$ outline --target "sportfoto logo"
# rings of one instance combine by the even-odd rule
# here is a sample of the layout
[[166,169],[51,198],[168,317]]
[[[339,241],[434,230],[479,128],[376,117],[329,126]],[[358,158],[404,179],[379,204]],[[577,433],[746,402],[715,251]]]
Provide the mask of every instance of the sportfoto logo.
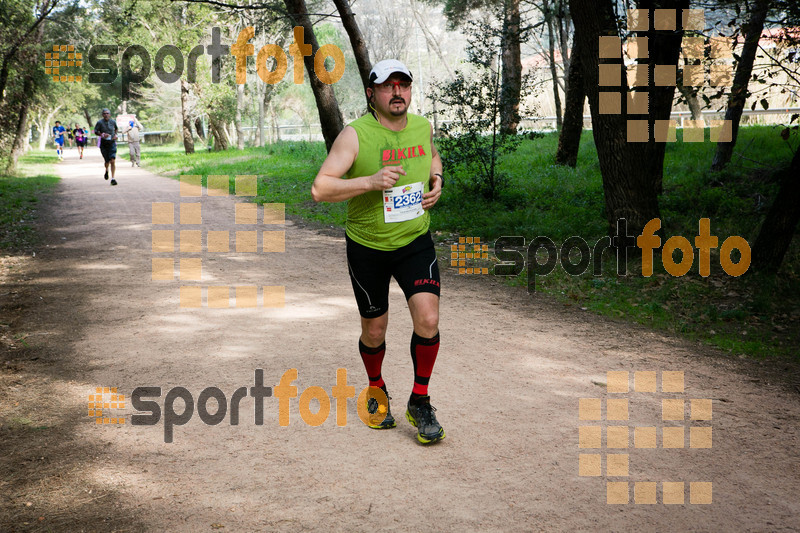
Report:
[[[290,384],[298,378],[298,370],[293,368],[286,371],[275,388],[264,386],[264,369],[255,369],[253,386],[236,388],[229,399],[222,390],[214,386],[203,389],[196,400],[196,409],[200,419],[205,425],[219,425],[229,415],[230,426],[239,426],[240,402],[249,395],[253,400],[253,419],[256,426],[264,424],[264,398],[275,396],[278,400],[278,417],[280,426],[289,426],[291,417],[291,406],[290,399],[298,397],[298,388]],[[178,386],[169,390],[163,400],[164,443],[173,443],[174,427],[185,425],[192,419],[195,409],[195,397],[188,389]],[[162,387],[136,387],[130,396],[131,404],[138,413],[131,416],[131,426],[150,426],[158,424],[162,417],[162,406],[156,401],[147,398],[162,398]],[[331,398],[321,386],[310,386],[299,395],[298,410],[302,421],[310,426],[320,426],[329,418],[331,407]],[[388,410],[388,399],[381,389],[374,387],[364,387],[357,399],[357,412],[361,421],[368,425],[374,425],[383,421]],[[337,371],[336,385],[331,388],[331,395],[336,401],[336,424],[340,427],[347,426],[347,400],[355,396],[355,388],[347,384],[347,370],[340,367]],[[377,403],[377,408],[373,414],[367,410],[367,402],[373,398]],[[311,400],[317,400],[319,407],[315,413],[311,409]],[[184,406],[177,412],[175,402],[180,399]],[[209,412],[209,400],[215,401],[214,412]]]
[[[627,248],[640,247],[642,256],[642,277],[653,276],[654,250],[661,246],[661,238],[655,234],[661,227],[661,220],[656,218],[649,221],[639,236],[628,235],[626,219],[618,219],[616,235],[612,237],[601,237],[592,248],[582,237],[574,236],[565,240],[559,250],[552,239],[540,235],[527,243],[527,257],[519,250],[525,247],[525,238],[521,236],[505,236],[497,239],[494,248],[496,257],[500,262],[494,266],[494,276],[518,276],[527,266],[528,292],[535,292],[535,278],[553,272],[559,260],[563,269],[570,275],[577,276],[586,272],[591,262],[593,276],[602,276],[602,253],[612,247],[616,250],[618,275],[627,275]],[[710,234],[710,219],[704,218],[699,220],[699,233],[693,240],[699,256],[699,274],[707,278],[711,272],[711,250],[719,247],[719,262],[724,272],[729,276],[738,277],[748,271],[751,260],[751,250],[748,242],[740,236],[729,236],[720,246],[718,237]],[[695,261],[695,251],[690,240],[682,236],[672,236],[664,242],[661,252],[661,259],[665,270],[672,276],[679,277],[688,273]],[[487,274],[489,269],[465,268],[466,259],[488,259],[488,253],[471,253],[454,252],[453,261],[458,261],[459,273]],[[674,250],[681,250],[681,260],[677,263],[673,257]],[[738,262],[733,261],[733,250],[738,250],[740,256]],[[546,253],[546,260],[540,262],[539,251]],[[483,250],[488,250],[485,244]]]
[[[708,463],[712,446],[713,399],[681,397],[685,392],[683,371],[607,371],[606,398],[579,398],[579,477],[605,477],[607,504],[630,504],[632,488],[634,504],[685,505],[687,484],[689,491],[688,504],[711,504],[713,500],[713,483],[707,480],[699,481],[680,480],[682,476],[691,477],[697,476],[688,464],[689,475],[676,472],[661,473],[658,481],[642,480],[645,473],[636,468],[630,469],[630,459],[641,460],[647,455],[669,450],[686,449],[687,434],[690,453],[681,455],[687,462],[693,454],[698,465]],[[654,399],[661,402],[661,423],[649,422],[644,425],[637,425],[632,422],[628,412],[644,408],[653,400],[652,395],[659,395]],[[634,378],[634,390],[629,389],[630,373]],[[661,388],[658,393],[657,378],[660,373]],[[686,431],[687,407],[689,411],[689,427]],[[661,446],[658,446],[658,433],[661,437]]]
[[[61,68],[66,67],[81,67],[83,63],[82,53],[76,52],[73,45],[56,45],[52,46],[52,52],[45,53],[45,75],[50,76],[53,82],[62,82],[71,83],[76,82],[80,83],[84,77],[80,75],[61,74]],[[62,54],[67,54],[63,58]]]
[[[186,69],[188,83],[196,82],[196,65],[198,57],[205,53],[211,56],[212,83],[220,83],[220,59],[229,54],[236,58],[236,84],[245,84],[247,76],[247,57],[255,55],[254,45],[248,42],[255,36],[254,26],[242,28],[233,46],[220,44],[220,27],[212,27],[212,42],[207,47],[199,44],[190,51],[187,60],[179,48],[173,45],[164,45],[157,52],[153,63],[147,49],[140,45],[132,45],[124,49],[119,67],[115,58],[119,53],[119,45],[93,45],[86,55],[89,64],[94,70],[88,74],[88,82],[94,84],[113,84],[121,74],[121,96],[124,101],[130,99],[130,84],[141,84],[150,76],[152,63],[160,82],[167,84],[178,82]],[[288,55],[276,44],[267,44],[260,49],[256,57],[257,76],[265,83],[276,84],[284,79],[288,64]],[[345,73],[345,56],[337,45],[327,44],[320,47],[314,55],[314,72],[319,80],[326,84],[337,83]],[[302,84],[304,72],[303,57],[312,55],[312,45],[304,42],[304,27],[297,25],[294,29],[294,41],[288,48],[293,57],[295,84]],[[169,72],[164,63],[168,57],[172,58],[173,69]],[[138,58],[141,65],[136,71],[131,66],[134,58]],[[325,63],[328,58],[333,59],[333,68],[328,70]],[[274,59],[274,69],[270,70],[267,65],[270,59]]]
[[[679,84],[688,89],[700,90],[704,87],[732,87],[735,38],[716,36],[706,39],[703,34],[706,30],[705,15],[703,9],[629,9],[627,13],[627,28],[631,34],[624,43],[627,54],[622,54],[623,40],[618,36],[599,36],[599,61],[598,77],[600,114],[623,114],[630,117],[649,115],[649,90],[659,86],[675,86]],[[677,142],[677,120],[626,119],[627,142]],[[685,33],[681,45],[682,67],[679,72],[675,64],[652,64],[655,60],[649,56],[648,37],[642,34],[650,31],[674,33],[681,30]],[[702,119],[682,121],[684,142],[705,142],[705,123]],[[710,120],[710,142],[730,142],[732,138],[732,120]]]
[[[175,281],[176,276],[180,281],[179,302],[180,308],[231,308],[230,284],[205,284],[213,279],[220,281],[217,277],[204,275],[203,261],[235,257],[231,253],[248,254],[262,252],[268,254],[285,252],[285,231],[276,229],[285,224],[285,205],[281,203],[266,203],[261,206],[255,203],[241,202],[234,203],[233,218],[237,231],[215,230],[203,224],[203,212],[220,208],[220,204],[213,203],[214,198],[229,196],[229,175],[181,175],[180,180],[180,202],[176,213],[176,205],[172,202],[152,202],[152,279],[158,283]],[[235,308],[283,308],[285,304],[285,287],[274,285],[262,286],[237,284],[233,286]],[[233,180],[236,197],[256,197],[258,184],[256,175],[236,175]],[[269,224],[275,227],[264,231],[260,229]],[[200,201],[189,201],[190,196]],[[231,236],[235,243],[231,247]],[[192,282],[206,282],[201,285]],[[202,185],[204,178],[207,186]]]

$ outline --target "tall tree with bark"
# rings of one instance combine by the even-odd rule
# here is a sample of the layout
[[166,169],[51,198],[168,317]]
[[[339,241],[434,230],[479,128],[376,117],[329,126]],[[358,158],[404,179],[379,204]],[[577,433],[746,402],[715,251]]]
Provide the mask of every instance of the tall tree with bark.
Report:
[[749,94],[748,89],[756,54],[766,18],[771,5],[771,0],[756,0],[751,12],[750,18],[743,29],[744,41],[742,52],[739,58],[728,102],[725,119],[731,121],[732,131],[731,141],[717,143],[717,149],[711,166],[712,170],[722,170],[730,161],[738,134],[739,125],[746,100]]
[[752,265],[754,270],[766,272],[777,272],[791,243],[800,219],[800,147],[795,152],[788,169],[780,174],[780,187],[774,201],[767,214],[754,244],[752,252]]
[[[10,159],[9,160],[8,169],[15,169],[18,158],[23,154],[28,136],[28,116],[31,105],[26,102],[21,107],[16,127],[15,136],[12,147]],[[23,94],[29,95],[33,93],[34,87],[34,81],[32,76],[29,75],[25,77],[23,85]]]
[[[793,157],[787,169],[778,173],[779,189],[760,229],[753,247],[752,265],[754,270],[773,273],[778,271],[795,236],[800,222],[800,146],[795,145]],[[775,7],[781,11],[784,17],[782,26],[793,30],[785,32],[783,46],[790,51],[786,56],[790,59],[797,55],[796,51],[800,45],[800,32],[796,28],[800,27],[800,6],[795,2],[779,2]],[[800,114],[793,114],[790,120],[789,126],[780,133],[788,146],[794,131],[794,139],[798,139],[798,126],[790,126],[796,121],[800,121]],[[790,87],[784,87],[796,94],[800,89],[800,78],[792,72],[787,72],[786,65],[780,65],[788,75]]]
[[561,130],[555,159],[557,164],[575,167],[580,144],[580,139],[583,128],[583,117],[584,103],[586,99],[583,76],[583,68],[581,62],[580,41],[575,39],[567,76],[567,87],[564,111],[564,118]]
[[329,152],[335,139],[344,127],[343,119],[332,86],[324,83],[315,75],[314,64],[314,57],[319,47],[307,9],[305,0],[284,0],[288,15],[294,25],[302,27],[304,31],[304,38],[310,42],[306,50],[300,50],[304,55],[303,59],[317,106],[322,133]]
[[[190,101],[191,95],[191,87],[193,80],[189,79],[190,75],[187,71],[186,76],[181,76],[180,83],[181,119],[181,136],[184,147],[185,154],[191,154],[195,152],[194,140],[191,127]],[[189,20],[192,16],[189,5],[185,4],[181,6],[180,14],[182,23],[185,28],[188,24]],[[199,39],[199,33],[194,27],[189,38]],[[185,49],[192,45],[189,44],[183,48]],[[196,9],[192,9],[192,14],[195,10]],[[191,24],[196,27],[197,24]],[[182,36],[184,40],[187,38]]]
[[[603,181],[605,208],[609,232],[613,232],[618,219],[626,219],[628,227],[635,234],[640,233],[646,223],[654,218],[660,218],[657,196],[661,189],[665,148],[665,142],[656,142],[652,133],[663,134],[666,141],[665,132],[654,131],[656,124],[665,126],[669,118],[675,87],[635,87],[648,90],[649,107],[643,109],[638,91],[630,93],[623,68],[619,29],[613,0],[570,0],[570,9],[575,27],[575,41],[578,45],[586,95],[590,105],[594,136]],[[649,58],[640,60],[640,69],[647,69],[652,80],[654,65],[677,65],[683,31],[653,31],[649,29],[639,34],[649,39]],[[641,9],[675,9],[675,20],[681,20],[681,10],[688,7],[688,0],[642,0],[637,7]],[[600,65],[618,73],[619,85],[604,86],[604,103],[612,103],[611,114],[607,108],[601,113],[600,104],[599,77]],[[603,56],[600,55],[600,37],[604,38]]]
[[184,147],[185,154],[192,154],[195,150],[191,127],[191,120],[189,112],[190,85],[186,79],[181,79],[180,83],[181,119],[181,136]]
[[558,71],[556,56],[556,43],[558,34],[557,27],[557,16],[559,7],[556,0],[542,0],[538,5],[544,19],[542,26],[547,33],[547,56],[551,75],[551,79],[553,90],[554,108],[556,120],[556,127],[560,132],[563,123],[562,116],[562,107],[560,95],[562,88],[559,82],[560,78]]
[[500,129],[501,134],[515,134],[519,125],[520,117],[519,111],[520,105],[520,96],[522,88],[521,34],[520,0],[505,0],[503,6],[503,28],[501,45],[502,55],[501,88]]

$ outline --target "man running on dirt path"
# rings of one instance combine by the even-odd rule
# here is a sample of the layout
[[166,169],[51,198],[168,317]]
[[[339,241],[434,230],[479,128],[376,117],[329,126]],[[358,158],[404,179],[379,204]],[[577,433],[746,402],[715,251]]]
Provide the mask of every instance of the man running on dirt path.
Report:
[[[428,393],[428,384],[439,348],[439,310],[440,278],[434,246],[429,230],[429,210],[439,200],[443,183],[441,159],[432,142],[432,127],[425,118],[408,113],[411,96],[412,75],[405,65],[396,60],[385,60],[376,64],[370,74],[370,83],[366,91],[370,112],[347,126],[336,139],[312,186],[313,200],[331,202],[348,201],[346,232],[348,267],[361,318],[362,333],[359,342],[359,350],[368,375],[370,387],[379,387],[388,398],[387,388],[380,373],[385,353],[385,336],[388,323],[388,298],[390,278],[394,276],[406,296],[413,323],[410,351],[416,376],[405,416],[418,429],[417,440],[424,445],[438,442],[446,436],[444,430],[437,420]],[[387,402],[386,415],[382,422],[369,425],[375,429],[388,429],[396,426]],[[369,400],[368,409],[373,415],[380,407],[374,398]]]
[[52,128],[58,161],[64,160],[63,159],[64,141],[64,137],[66,129],[61,125],[60,121],[55,121],[54,127]]
[[111,167],[111,179],[110,183],[112,186],[117,185],[114,175],[115,175],[116,143],[118,128],[115,120],[110,118],[110,110],[106,108],[102,110],[102,119],[97,122],[93,132],[101,138],[99,148],[104,159],[105,169],[104,179],[109,180],[108,168]]
[[84,149],[87,144],[87,139],[88,131],[83,129],[80,125],[76,123],[74,129],[72,130],[75,138],[79,153],[79,159],[82,159],[84,154]]

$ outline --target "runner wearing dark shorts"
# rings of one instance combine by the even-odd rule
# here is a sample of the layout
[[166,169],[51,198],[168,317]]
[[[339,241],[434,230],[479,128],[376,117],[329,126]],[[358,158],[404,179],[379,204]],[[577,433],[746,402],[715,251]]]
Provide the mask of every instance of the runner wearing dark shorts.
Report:
[[346,228],[348,268],[361,319],[360,354],[369,379],[370,393],[367,408],[371,416],[369,426],[376,429],[393,428],[396,424],[389,407],[387,387],[380,372],[386,349],[385,338],[388,321],[388,298],[390,281],[393,276],[405,294],[413,324],[410,349],[414,368],[414,382],[405,417],[417,428],[417,440],[424,445],[443,440],[446,434],[435,416],[428,392],[428,385],[439,348],[439,299],[440,281],[434,246],[429,231],[429,210],[438,201],[443,183],[441,159],[432,142],[432,127],[425,118],[407,113],[411,95],[412,75],[403,64],[395,60],[386,60],[374,65],[366,92],[371,112],[349,124],[336,139],[312,186],[313,200],[331,202],[348,201],[348,215]]
[[79,159],[82,159],[85,146],[87,145],[87,132],[76,123],[73,132],[79,152]]
[[110,110],[106,108],[102,112],[102,119],[97,122],[94,129],[94,133],[100,137],[100,150],[104,160],[105,170],[104,179],[109,180],[108,168],[111,167],[111,185],[117,185],[115,178],[116,141],[118,132],[117,124],[114,120],[110,118]]
[[388,311],[388,296],[390,281],[393,276],[402,290],[407,300],[417,293],[424,292],[440,295],[440,284],[438,264],[430,233],[427,232],[410,243],[398,249],[389,251],[376,250],[360,244],[346,236],[348,267],[353,289],[361,316],[367,318],[379,317]]

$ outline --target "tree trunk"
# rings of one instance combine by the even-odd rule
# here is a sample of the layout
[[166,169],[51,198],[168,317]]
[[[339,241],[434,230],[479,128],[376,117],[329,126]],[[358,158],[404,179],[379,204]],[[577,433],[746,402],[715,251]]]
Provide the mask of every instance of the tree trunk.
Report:
[[[271,99],[275,92],[276,85],[271,85],[261,84],[266,85],[263,90],[260,106],[264,111],[265,119],[267,114],[274,118],[274,115],[271,103]],[[275,141],[272,137],[273,133],[270,127],[265,135],[270,139],[265,141],[271,144]]]
[[92,129],[94,125],[92,122],[91,116],[87,108],[83,108],[84,117],[86,118],[87,124],[90,129]]
[[334,3],[340,15],[342,23],[348,35],[356,61],[363,87],[366,89],[369,84],[369,74],[372,68],[366,43],[356,21],[349,4],[349,0],[334,0]]
[[[24,152],[25,145],[27,140],[28,128],[28,115],[30,107],[30,100],[26,99],[22,101],[19,111],[19,116],[12,148],[6,170],[12,173],[16,168],[18,159]],[[33,80],[30,76],[26,76],[23,87],[23,94],[29,95],[33,93]]]
[[257,141],[259,147],[264,147],[266,143],[265,138],[265,111],[263,99],[259,99],[258,122],[258,134]]
[[520,120],[519,111],[522,76],[522,70],[520,44],[520,0],[505,0],[502,45],[502,73],[500,101],[500,134],[516,134],[518,125]]
[[[691,119],[696,121],[703,120],[702,115],[702,107],[698,95],[699,87],[685,86],[683,78],[683,73],[682,69],[678,69],[677,76],[677,88],[683,98],[686,102],[691,114]],[[699,59],[693,59],[684,56],[683,61],[684,65],[702,65],[702,61]]]
[[210,114],[209,117],[209,128],[214,137],[214,151],[227,150],[228,146],[228,142],[227,135],[224,130],[224,125]]
[[39,146],[39,150],[44,150],[46,142],[45,120],[42,114],[42,110],[38,110],[34,119],[34,124],[37,130],[39,135],[38,142]]
[[[683,31],[657,31],[652,29],[646,32],[639,32],[648,38],[649,54],[649,80],[654,80],[654,71],[655,65],[675,65],[677,71],[677,66],[680,56]],[[675,86],[657,86],[651,81],[647,89],[649,96],[649,106],[648,127],[650,133],[655,131],[655,120],[669,120],[675,97]],[[654,191],[657,196],[663,192],[663,164],[666,148],[666,142],[654,142],[652,133],[651,140],[645,146],[644,160],[647,164],[647,172],[652,178]],[[651,10],[660,9],[676,9],[675,21],[681,21],[683,10],[689,8],[689,0],[639,0],[638,8]]]
[[576,165],[583,125],[583,115],[585,96],[581,62],[581,53],[579,49],[579,41],[575,39],[567,79],[567,87],[563,125],[559,137],[559,141],[556,156],[556,163],[560,165],[566,165],[574,168]]
[[235,129],[236,133],[237,149],[242,150],[244,147],[244,131],[242,128],[242,108],[244,104],[244,84],[237,84],[237,94],[235,118]]
[[773,203],[763,223],[755,242],[752,253],[752,264],[754,271],[777,272],[792,241],[800,218],[800,148],[795,153],[788,170],[783,173],[779,190]]
[[[620,107],[623,114],[599,114],[599,64],[622,65],[621,50],[617,51],[618,57],[611,59],[599,58],[599,36],[618,36],[613,0],[570,0],[570,9],[575,27],[574,39],[581,54],[580,62],[584,81],[584,89],[590,105],[594,136],[603,182],[606,214],[609,231],[613,232],[619,219],[626,219],[628,228],[635,235],[640,233],[647,222],[660,216],[657,197],[663,171],[664,143],[655,143],[651,134],[655,120],[669,120],[674,88],[650,87],[650,114],[631,117],[645,122],[632,122],[629,129],[627,110],[627,81],[623,73],[620,85],[616,87],[602,87],[604,92],[618,95]],[[677,65],[682,32],[674,32],[648,32],[650,43],[650,67],[652,80],[652,64]],[[681,9],[688,7],[688,0],[663,0],[653,5],[640,5],[641,8]],[[637,135],[638,125],[644,125],[642,135]],[[676,11],[676,19],[681,20],[681,11]],[[573,53],[573,61],[578,60]]]
[[284,0],[288,13],[294,24],[303,27],[305,39],[311,43],[311,54],[304,56],[304,63],[315,99],[320,120],[321,127],[327,150],[331,149],[333,142],[344,127],[343,119],[332,86],[322,82],[314,73],[314,57],[319,47],[307,10],[304,0]]
[[554,13],[554,7],[547,0],[543,0],[542,8],[544,13],[548,34],[548,57],[554,95],[554,107],[556,119],[556,126],[558,131],[561,131],[563,125],[562,114],[561,100],[559,92],[558,73],[555,57],[555,28],[553,23]]
[[181,78],[181,103],[182,125],[182,134],[185,154],[190,154],[194,153],[194,141],[191,130],[191,120],[188,113],[189,83]]
[[751,17],[744,29],[745,40],[740,58],[737,67],[728,101],[725,119],[731,121],[732,138],[730,142],[719,142],[711,167],[715,171],[722,170],[730,161],[737,138],[739,126],[745,102],[749,94],[748,87],[759,42],[768,10],[770,6],[770,0],[758,0],[751,12]]
[[36,129],[39,135],[39,140],[41,144],[41,140],[43,129],[43,118],[41,112],[41,110],[37,110],[35,115],[31,119],[32,126]]
[[569,81],[567,73],[570,71],[570,63],[572,55],[569,51],[569,40],[571,20],[568,9],[565,4],[566,0],[555,0],[556,11],[556,15],[558,23],[559,37],[559,42],[561,53],[563,71],[565,74],[565,82],[564,93],[567,94]]
[[683,97],[685,99],[691,113],[692,120],[697,121],[702,120],[702,111],[699,97],[698,99],[696,88],[684,86],[680,80],[678,80],[678,89]]
[[[49,137],[50,133],[50,129],[49,125],[51,121],[57,112],[61,109],[62,105],[60,103],[56,108],[50,111],[46,116],[42,125],[39,142],[39,150],[45,150],[47,141]],[[89,123],[89,127],[93,130],[94,124]]]
[[207,142],[205,133],[201,117],[196,117],[194,121],[195,130],[198,136],[204,144]]
[[227,144],[228,146],[232,145],[234,140],[233,135],[234,127],[232,122],[227,124],[222,123],[222,128],[224,133],[226,137]]
[[281,140],[280,135],[280,129],[276,110],[274,105],[270,104],[269,108],[273,126],[272,131],[272,142],[278,142]]

